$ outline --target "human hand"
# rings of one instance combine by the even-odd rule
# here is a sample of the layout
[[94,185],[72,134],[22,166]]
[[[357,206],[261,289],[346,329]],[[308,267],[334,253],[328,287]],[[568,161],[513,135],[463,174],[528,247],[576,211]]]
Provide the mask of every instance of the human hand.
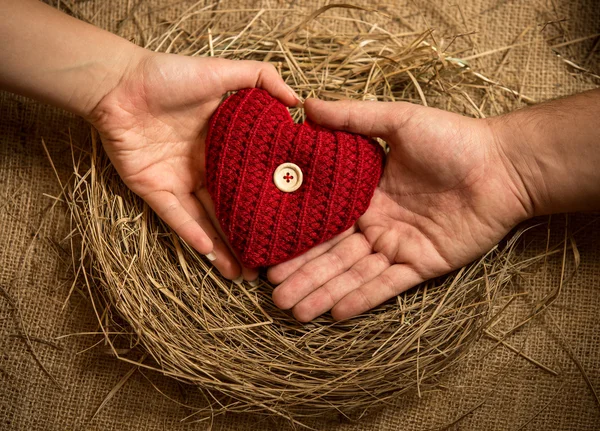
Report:
[[282,309],[291,309],[298,320],[309,321],[330,309],[334,318],[343,319],[362,313],[424,281],[447,273],[469,263],[489,250],[516,224],[532,215],[530,198],[507,158],[491,121],[473,119],[439,110],[406,103],[362,102],[326,102],[310,99],[305,104],[306,114],[315,122],[324,126],[383,138],[390,147],[384,172],[367,211],[350,230],[300,256],[269,269],[268,276],[272,283],[282,283],[273,291],[273,301]]
[[241,268],[229,247],[214,215],[214,210],[206,188],[204,147],[210,117],[217,108],[226,92],[251,87],[261,87],[289,106],[295,105],[297,100],[292,91],[282,80],[273,66],[261,62],[188,57],[137,50],[116,87],[107,93],[87,117],[100,133],[104,147],[115,168],[127,186],[147,202],[151,208],[193,248],[209,257],[224,277],[240,280],[240,272],[246,280],[254,280],[259,275],[255,270]]

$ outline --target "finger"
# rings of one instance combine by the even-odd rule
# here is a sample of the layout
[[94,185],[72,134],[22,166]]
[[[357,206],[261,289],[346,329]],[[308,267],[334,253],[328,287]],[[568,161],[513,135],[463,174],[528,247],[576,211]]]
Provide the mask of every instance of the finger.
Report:
[[241,273],[241,269],[237,259],[231,251],[228,245],[224,240],[224,236],[216,228],[210,216],[210,211],[207,211],[203,205],[194,194],[189,193],[178,197],[183,207],[204,231],[212,241],[213,245],[213,264],[225,278],[235,280],[239,278]]
[[424,281],[415,271],[406,265],[402,264],[397,264],[390,267],[378,276],[349,293],[338,302],[332,309],[332,316],[337,320],[349,318],[367,311],[379,305],[389,299],[411,288]]
[[328,241],[316,246],[304,253],[290,260],[269,268],[267,272],[267,277],[270,282],[275,284],[279,284],[288,278],[293,273],[308,262],[325,253],[342,240],[355,232],[356,230],[355,225],[349,229]]
[[370,281],[390,267],[390,263],[387,257],[381,253],[374,253],[363,258],[345,272],[331,280],[310,294],[293,307],[293,313],[296,319],[302,322],[307,322],[330,310],[338,302],[349,293]]
[[175,232],[193,248],[204,255],[209,255],[213,250],[213,244],[210,238],[202,228],[186,210],[176,196],[170,192],[166,191],[154,191],[142,197],[162,220],[168,224]]
[[[225,234],[222,230],[215,214],[214,204],[206,188],[202,188],[196,192],[196,196],[206,211],[211,221],[214,228],[219,235],[219,239],[223,241],[231,256],[234,256],[236,261],[239,262],[240,260],[238,255],[232,247]],[[259,275],[258,270],[242,266],[241,269],[241,274],[238,279],[233,280],[239,283],[243,280],[253,281],[257,279]]]
[[222,60],[231,64],[224,65],[224,70],[230,71],[223,78],[223,84],[227,92],[247,88],[260,88],[266,90],[273,96],[288,106],[296,106],[300,100],[296,94],[283,80],[273,65],[269,63],[256,61],[240,61]]
[[327,252],[307,263],[299,269],[273,291],[273,301],[280,309],[287,309],[291,308],[313,291],[346,270],[363,257],[371,253],[371,247],[362,233],[355,233],[341,241]]
[[332,102],[328,102],[316,99],[307,99],[304,104],[304,108],[309,118],[316,123],[326,127],[338,130],[343,130],[364,135],[384,138],[403,124],[406,119],[419,106],[404,102],[382,102],[345,100]]
[[250,268],[243,266],[242,267],[242,275],[243,279],[247,281],[255,282],[257,281],[259,276],[259,272],[258,270],[254,268]]

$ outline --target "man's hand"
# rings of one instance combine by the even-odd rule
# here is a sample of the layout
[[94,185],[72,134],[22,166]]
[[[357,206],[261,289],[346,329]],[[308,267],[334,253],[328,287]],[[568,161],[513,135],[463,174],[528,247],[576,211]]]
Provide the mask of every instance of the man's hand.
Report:
[[532,204],[526,191],[508,160],[493,128],[489,121],[472,119],[435,109],[403,103],[361,102],[327,102],[308,100],[305,105],[308,117],[324,126],[383,138],[390,148],[383,176],[368,209],[352,229],[294,259],[271,268],[267,275],[273,283],[281,283],[273,292],[274,302],[283,309],[291,309],[298,320],[309,321],[331,309],[334,318],[343,319],[362,313],[423,281],[445,274],[470,262],[490,249],[516,224],[532,215]]
[[[204,145],[210,118],[226,92],[249,87],[261,87],[290,107],[298,102],[290,88],[286,86],[273,67],[266,63],[217,59],[195,58],[137,50],[119,83],[105,95],[87,117],[99,131],[106,151],[117,171],[127,186],[147,202],[153,210],[191,246],[211,259],[224,277],[239,279],[241,269],[218,227],[205,181]],[[254,280],[258,275],[255,270],[244,269],[242,274],[246,280]]]

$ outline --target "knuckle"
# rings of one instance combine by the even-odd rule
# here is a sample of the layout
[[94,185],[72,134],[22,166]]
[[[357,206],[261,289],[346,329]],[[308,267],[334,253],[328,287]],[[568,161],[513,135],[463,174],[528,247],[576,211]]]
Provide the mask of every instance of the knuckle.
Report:
[[347,130],[350,128],[352,120],[352,112],[349,106],[347,106],[344,113],[343,117],[344,119],[342,125],[343,130]]
[[394,295],[396,294],[395,284],[389,275],[385,274],[381,274],[379,278],[379,283],[389,294]]
[[341,271],[344,267],[344,263],[342,258],[335,252],[330,252],[332,253],[327,253],[325,256],[327,260],[328,266],[334,270],[336,272]]
[[361,247],[367,250],[372,250],[372,246],[371,244],[365,235],[361,233],[360,235],[359,233],[360,245]]
[[365,310],[369,310],[373,308],[374,308],[374,306],[368,295],[365,292],[363,288],[360,288],[356,290],[357,294],[362,305],[361,309]]
[[327,309],[329,309],[333,307],[338,301],[330,286],[331,285],[325,285],[321,290],[326,299]]
[[268,63],[255,61],[257,69],[257,79],[256,77],[257,86],[261,87],[269,83],[273,79],[275,75],[279,76],[277,70],[272,64]]
[[181,231],[192,223],[194,223],[194,220],[190,218],[187,218],[180,223],[176,225],[172,226],[175,230],[176,231],[181,235]]
[[170,214],[177,211],[179,208],[179,203],[174,202],[169,204],[164,208],[164,214]]
[[276,73],[277,71],[277,70],[274,65],[270,63],[266,63],[262,62],[263,68],[266,72],[271,73]]
[[301,267],[297,269],[295,273],[293,274],[294,278],[301,278],[310,277],[311,273],[310,271],[306,271],[308,270],[303,266],[301,266]]
[[397,109],[392,109],[387,112],[385,120],[387,124],[391,124],[396,129],[402,128],[407,126],[408,122],[412,119],[414,110],[418,109],[418,105],[413,105],[409,106],[404,102],[398,102]]
[[307,285],[312,290],[315,286],[314,273],[308,269],[304,266],[302,266],[290,277],[290,281],[293,281],[301,285]]
[[348,268],[347,275],[352,281],[357,283],[360,286],[364,284],[364,276],[361,271],[354,267],[353,267],[349,269]]
[[376,263],[382,264],[382,266],[389,267],[390,265],[390,261],[387,256],[383,253],[377,253],[374,255],[376,260],[375,264]]

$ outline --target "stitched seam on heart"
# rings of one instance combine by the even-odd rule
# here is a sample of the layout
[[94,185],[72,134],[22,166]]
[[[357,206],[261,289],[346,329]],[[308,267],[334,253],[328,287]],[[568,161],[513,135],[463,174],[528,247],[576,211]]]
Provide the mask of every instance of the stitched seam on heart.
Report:
[[[256,135],[261,120],[265,114],[270,112],[270,108],[274,106],[278,101],[274,100],[264,108],[256,119],[252,129],[250,130],[251,135],[248,140],[249,144],[246,145],[245,150],[245,154],[249,151],[251,143]],[[242,193],[238,192],[234,194],[234,198],[233,207],[231,211],[231,217],[229,227],[230,232],[234,232],[236,224],[236,218],[239,200]],[[243,186],[249,161],[249,157],[243,157],[243,161],[241,174],[238,180],[238,184],[237,191]]]
[[[279,235],[279,231],[281,223],[281,220],[285,212],[280,210],[277,216],[273,231],[273,235],[269,244],[268,250],[270,251],[267,261],[270,262],[273,258],[273,256],[277,248],[273,245],[277,243],[277,239]],[[296,155],[296,151],[298,147],[297,142],[301,140],[300,137],[305,128],[300,127],[296,136],[293,142],[293,148],[294,150],[290,159],[294,161],[294,156]],[[281,198],[280,208],[285,208],[288,199],[289,193],[283,193],[282,200]]]
[[314,230],[312,237],[311,245],[319,244],[323,235],[329,235],[325,232],[326,226],[324,223],[324,217],[327,213],[327,205],[332,200],[331,204],[335,209],[336,205],[335,201],[336,197],[333,194],[335,175],[335,155],[338,148],[336,144],[336,138],[335,133],[328,131],[323,133],[326,137],[323,141],[324,143],[321,149],[320,159],[316,161],[317,165],[325,167],[323,174],[319,176],[321,183],[325,186],[319,197],[319,202],[320,206],[317,210],[317,214],[314,214],[312,219]]
[[312,160],[315,167],[313,176],[311,178],[315,185],[311,191],[311,197],[310,208],[307,208],[306,215],[306,221],[307,225],[304,230],[300,241],[304,246],[302,252],[319,243],[320,238],[324,231],[325,227],[323,220],[327,212],[327,205],[330,200],[335,198],[331,195],[335,176],[335,170],[331,163],[335,161],[335,155],[336,147],[334,134],[317,126],[319,143],[320,142],[318,154]]
[[[217,172],[223,172],[226,158],[226,152],[228,147],[230,143],[231,134],[233,129],[232,125],[234,124],[238,117],[240,113],[242,107],[246,104],[254,90],[253,88],[252,90],[247,92],[239,103],[234,112],[231,119],[224,142],[220,152],[220,156],[221,156],[219,164],[217,168]],[[216,192],[215,207],[219,208],[219,212],[220,214],[221,191],[221,182],[219,179],[217,186]],[[216,215],[221,219],[221,214]],[[232,192],[235,193],[235,190]],[[230,232],[232,231],[228,229]]]
[[353,213],[357,211],[355,206],[359,191],[359,183],[362,179],[364,164],[364,159],[365,155],[363,149],[363,145],[361,145],[360,138],[356,135],[355,141],[358,153],[358,165],[357,174],[355,177],[352,192],[353,199],[350,208],[352,208],[352,211],[348,211],[347,218],[344,226],[349,228],[349,222],[355,218]]
[[327,237],[322,240],[326,240],[345,230],[345,226],[346,218],[348,213],[354,213],[353,209],[349,204],[352,198],[351,195],[354,177],[358,163],[355,145],[356,142],[353,137],[342,132],[336,132],[339,139],[339,149],[338,160],[342,160],[342,168],[338,169],[340,173],[337,184],[337,191],[333,197],[331,217],[329,223],[331,227]]
[[[302,203],[302,211],[298,225],[301,227],[301,232],[309,233],[310,227],[305,226],[304,223],[305,222],[308,210],[308,205],[313,186],[315,176],[315,172],[322,142],[322,134],[320,130],[316,130],[317,137],[314,151],[312,155],[312,162],[307,176],[310,180]],[[303,237],[299,236],[298,235],[296,247],[300,244],[304,244]]]
[[339,183],[340,167],[341,162],[339,157],[341,144],[338,138],[338,133],[334,133],[335,140],[336,144],[336,148],[334,168],[334,173],[333,186],[331,194],[331,197],[328,201],[327,207],[326,216],[323,223],[324,227],[322,234],[319,240],[319,244],[320,243],[324,242],[324,238],[326,234],[330,231],[329,224],[331,220],[331,216],[333,209],[333,202],[334,202]]
[[[256,208],[262,208],[262,204],[264,200],[266,195],[267,187],[272,178],[269,174],[273,172],[275,168],[275,154],[282,130],[286,125],[285,123],[282,123],[278,126],[275,137],[275,141],[271,148],[269,159],[270,160],[269,165],[267,170],[267,174],[264,179],[261,188],[261,192]],[[246,244],[246,247],[243,254],[248,250],[252,250],[253,245],[256,237],[256,224],[260,218],[255,216],[252,221],[250,228],[250,236]]]
[[[275,256],[275,260],[287,260],[299,254],[308,248],[306,244],[300,243],[300,239],[305,230],[306,224],[300,225],[305,195],[309,185],[315,183],[315,178],[311,175],[306,175],[304,184],[300,191],[290,195],[286,201],[287,205],[291,210],[286,212],[287,216],[283,218],[280,226],[280,230],[285,235],[279,243],[284,243],[280,254]],[[294,156],[294,163],[298,164],[304,172],[310,172],[311,165],[310,161],[312,160],[318,135],[317,130],[308,124],[298,126],[304,129],[302,138],[298,142]],[[311,196],[308,201],[309,206],[313,203],[314,195],[314,188],[312,188]]]

